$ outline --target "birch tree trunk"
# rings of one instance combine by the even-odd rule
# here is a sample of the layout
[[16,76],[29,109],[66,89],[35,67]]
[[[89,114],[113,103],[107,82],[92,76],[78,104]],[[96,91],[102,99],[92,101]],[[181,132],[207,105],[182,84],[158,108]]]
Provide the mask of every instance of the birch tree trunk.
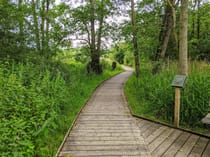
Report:
[[181,0],[181,8],[180,19],[180,23],[179,40],[179,73],[183,75],[188,75],[188,42],[187,38],[188,28],[188,0]]

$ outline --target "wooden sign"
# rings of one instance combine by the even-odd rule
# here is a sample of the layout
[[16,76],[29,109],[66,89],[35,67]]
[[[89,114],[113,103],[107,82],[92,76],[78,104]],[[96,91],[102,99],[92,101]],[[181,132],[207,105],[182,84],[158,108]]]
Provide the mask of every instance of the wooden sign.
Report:
[[185,84],[187,76],[186,78],[186,75],[176,75],[173,80],[171,85],[172,87],[183,88]]

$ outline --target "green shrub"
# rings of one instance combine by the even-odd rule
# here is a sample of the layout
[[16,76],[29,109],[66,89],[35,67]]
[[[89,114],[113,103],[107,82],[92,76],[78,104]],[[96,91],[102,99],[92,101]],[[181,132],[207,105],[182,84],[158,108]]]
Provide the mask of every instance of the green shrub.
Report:
[[0,140],[0,156],[5,157],[11,156],[24,157],[38,156],[41,157],[54,156],[65,134],[82,106],[91,94],[94,88],[101,82],[111,76],[121,71],[120,69],[111,72],[111,65],[109,65],[110,70],[105,70],[102,75],[87,75],[85,65],[77,63],[69,63],[67,60],[66,63],[50,62],[48,64],[42,63],[38,64],[29,62],[23,63],[0,62]]
[[60,106],[68,103],[64,97],[67,90],[65,81],[61,77],[59,73],[58,73],[53,77],[48,69],[29,63],[25,64],[1,64],[0,81],[1,94],[0,92],[0,117],[1,121],[0,125],[0,140],[3,145],[0,145],[1,151],[1,156],[33,156],[36,154],[37,146],[37,139],[43,134],[48,134],[48,128],[53,129],[57,127],[55,120],[61,111]]
[[[156,75],[151,75],[151,67],[146,64],[146,68],[144,64],[142,67],[141,77],[137,80],[134,75],[130,78],[126,84],[126,94],[128,98],[129,102],[134,113],[139,115],[148,117],[153,119],[157,119],[173,124],[174,104],[174,88],[171,87],[171,83],[175,74],[176,74],[175,66],[171,66],[165,67],[162,72]],[[188,127],[195,128],[197,127],[202,128],[206,128],[201,122],[201,120],[210,110],[208,106],[208,102],[210,99],[210,75],[209,68],[208,64],[198,63],[192,63],[191,68],[191,72],[187,81],[187,84],[181,93],[181,125]]]

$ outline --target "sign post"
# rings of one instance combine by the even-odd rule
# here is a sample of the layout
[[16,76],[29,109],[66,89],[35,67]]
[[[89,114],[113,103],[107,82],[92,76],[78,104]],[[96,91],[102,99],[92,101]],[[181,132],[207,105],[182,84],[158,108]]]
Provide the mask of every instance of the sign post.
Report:
[[185,84],[186,78],[186,76],[184,75],[176,75],[173,80],[171,86],[174,87],[175,87],[175,99],[174,114],[174,123],[175,127],[179,127],[180,115],[180,102],[181,92],[181,88],[183,88]]

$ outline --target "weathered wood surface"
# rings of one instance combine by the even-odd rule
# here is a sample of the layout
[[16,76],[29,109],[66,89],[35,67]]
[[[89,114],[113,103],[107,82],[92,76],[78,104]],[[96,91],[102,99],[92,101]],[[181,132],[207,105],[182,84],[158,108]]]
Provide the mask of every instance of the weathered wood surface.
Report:
[[127,71],[118,75],[107,81],[98,88],[80,114],[73,128],[65,140],[58,157],[98,157],[102,156],[117,157],[115,156],[124,157],[148,157],[152,156],[157,157],[161,156],[170,157],[174,156],[181,157],[210,157],[210,142],[208,138],[201,137],[185,132],[145,120],[132,117],[129,110],[126,102],[124,98],[123,90],[124,84],[128,77],[131,75],[132,71],[128,69]]
[[[140,119],[136,119],[138,125],[140,129],[141,134],[144,138],[145,142],[148,147],[152,157],[210,157],[210,139],[193,134],[180,130],[172,128],[155,123],[145,120]],[[146,130],[145,129],[142,133],[142,129],[147,125],[149,125]]]

